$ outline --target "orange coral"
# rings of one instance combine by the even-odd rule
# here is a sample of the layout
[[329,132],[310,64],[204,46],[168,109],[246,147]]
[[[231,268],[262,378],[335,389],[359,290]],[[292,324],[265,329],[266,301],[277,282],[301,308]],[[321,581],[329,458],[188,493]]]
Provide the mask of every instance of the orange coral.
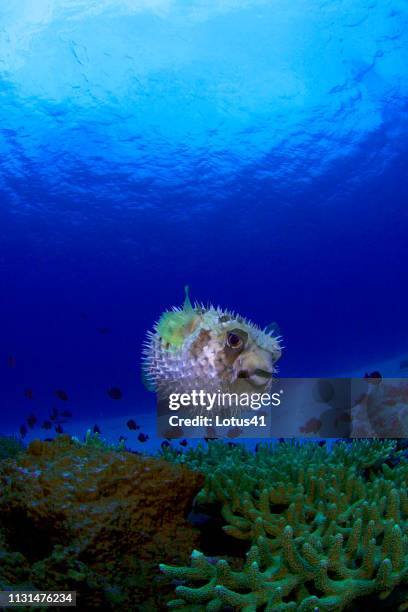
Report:
[[[0,470],[0,512],[8,546],[12,550],[19,550],[32,563],[51,556],[58,544],[73,551],[78,561],[99,575],[106,576],[111,584],[121,584],[122,589],[131,591],[132,605],[150,601],[157,606],[157,597],[162,597],[157,579],[157,560],[173,563],[185,563],[191,551],[198,544],[199,533],[185,520],[193,499],[203,483],[203,476],[183,466],[171,464],[162,460],[126,452],[120,452],[82,446],[64,435],[50,443],[36,440],[29,445],[27,453],[15,459],[4,462]],[[124,576],[128,576],[127,584],[123,584]]]

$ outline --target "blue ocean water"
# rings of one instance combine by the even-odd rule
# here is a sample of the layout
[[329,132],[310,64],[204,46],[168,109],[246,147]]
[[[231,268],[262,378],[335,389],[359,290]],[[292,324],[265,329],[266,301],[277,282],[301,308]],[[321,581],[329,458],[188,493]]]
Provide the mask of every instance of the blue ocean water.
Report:
[[[291,3],[256,0],[9,0],[0,10],[0,406],[3,430],[16,429],[32,410],[42,419],[58,404],[85,422],[101,422],[111,417],[132,415],[141,422],[155,411],[155,400],[140,381],[141,348],[146,332],[164,309],[182,303],[184,284],[190,285],[192,298],[234,309],[262,326],[277,321],[286,345],[280,365],[281,376],[322,376],[363,372],[366,364],[400,363],[400,356],[408,357],[407,276],[408,186],[408,71],[408,8],[404,0],[295,0]],[[123,400],[113,401],[105,391],[115,385],[122,390]],[[66,390],[70,400],[63,403],[55,397],[55,389]]]

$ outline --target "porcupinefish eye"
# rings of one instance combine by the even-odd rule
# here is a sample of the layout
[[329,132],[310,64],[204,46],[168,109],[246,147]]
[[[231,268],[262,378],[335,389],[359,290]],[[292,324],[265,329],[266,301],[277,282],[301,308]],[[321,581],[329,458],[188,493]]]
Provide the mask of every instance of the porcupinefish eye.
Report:
[[247,333],[241,330],[232,330],[228,332],[226,341],[229,348],[233,349],[238,350],[242,349],[247,339],[248,335]]

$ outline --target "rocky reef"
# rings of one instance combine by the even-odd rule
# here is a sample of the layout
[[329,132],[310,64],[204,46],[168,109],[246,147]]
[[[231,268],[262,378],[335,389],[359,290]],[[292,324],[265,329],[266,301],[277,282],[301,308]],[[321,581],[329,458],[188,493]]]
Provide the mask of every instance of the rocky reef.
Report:
[[155,610],[164,608],[171,587],[158,570],[159,559],[171,564],[187,563],[191,550],[199,544],[199,532],[186,519],[192,500],[203,484],[203,475],[184,466],[119,450],[113,450],[98,443],[81,444],[63,435],[51,442],[33,441],[24,453],[0,463],[0,589],[70,589],[78,591],[80,609],[110,609]]

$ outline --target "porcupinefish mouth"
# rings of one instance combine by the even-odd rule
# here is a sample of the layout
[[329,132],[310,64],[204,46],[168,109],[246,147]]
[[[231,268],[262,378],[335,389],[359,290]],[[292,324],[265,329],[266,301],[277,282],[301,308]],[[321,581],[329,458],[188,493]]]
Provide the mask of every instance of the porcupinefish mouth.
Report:
[[273,373],[269,371],[257,368],[252,373],[247,370],[240,370],[237,375],[237,379],[246,379],[255,386],[260,386],[264,385],[273,377]]

